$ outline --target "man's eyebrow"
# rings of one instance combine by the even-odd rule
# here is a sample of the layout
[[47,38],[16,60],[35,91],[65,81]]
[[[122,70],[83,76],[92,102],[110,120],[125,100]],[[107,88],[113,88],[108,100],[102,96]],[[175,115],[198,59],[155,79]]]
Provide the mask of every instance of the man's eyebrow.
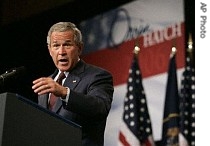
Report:
[[[65,40],[64,43],[70,42],[74,42],[71,40]],[[52,41],[52,43],[59,43],[57,42],[59,41],[56,40]]]

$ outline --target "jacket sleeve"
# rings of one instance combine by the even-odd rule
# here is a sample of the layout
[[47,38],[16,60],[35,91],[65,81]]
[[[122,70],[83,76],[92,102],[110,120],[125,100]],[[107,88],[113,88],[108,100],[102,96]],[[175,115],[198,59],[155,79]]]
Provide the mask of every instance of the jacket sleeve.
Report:
[[113,85],[113,80],[112,75],[108,72],[104,70],[98,70],[93,72],[89,75],[85,75],[75,89],[71,90],[70,88],[70,93],[68,102],[65,108],[66,109],[83,116],[93,117],[100,118],[104,118],[108,116],[109,111],[110,111],[113,98],[113,94],[114,90]]

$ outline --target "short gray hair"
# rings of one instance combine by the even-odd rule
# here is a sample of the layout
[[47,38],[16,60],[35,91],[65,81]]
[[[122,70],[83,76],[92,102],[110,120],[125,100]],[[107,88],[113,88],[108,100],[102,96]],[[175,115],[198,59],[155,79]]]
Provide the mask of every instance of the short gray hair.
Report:
[[55,24],[51,26],[51,27],[48,32],[47,39],[47,43],[49,46],[51,42],[50,37],[51,39],[51,34],[54,32],[62,32],[69,31],[69,30],[74,32],[74,40],[76,44],[76,45],[81,46],[79,45],[83,45],[82,35],[80,30],[78,29],[74,23],[68,22],[59,22]]

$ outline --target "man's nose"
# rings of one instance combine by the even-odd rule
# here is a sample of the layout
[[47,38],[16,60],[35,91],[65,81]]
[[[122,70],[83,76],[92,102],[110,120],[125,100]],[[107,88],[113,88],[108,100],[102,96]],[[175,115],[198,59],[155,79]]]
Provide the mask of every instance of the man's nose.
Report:
[[59,53],[61,54],[65,54],[66,52],[65,46],[61,45],[59,48]]

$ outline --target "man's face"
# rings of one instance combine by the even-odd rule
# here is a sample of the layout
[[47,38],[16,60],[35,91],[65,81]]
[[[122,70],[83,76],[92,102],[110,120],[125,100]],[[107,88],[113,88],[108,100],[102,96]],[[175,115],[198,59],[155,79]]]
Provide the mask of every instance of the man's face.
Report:
[[56,67],[62,71],[68,71],[73,68],[78,61],[79,57],[80,53],[81,55],[82,48],[76,45],[74,41],[74,36],[72,31],[67,31],[65,32],[53,32],[50,39],[51,39],[51,43],[48,47],[49,52],[51,56]]

